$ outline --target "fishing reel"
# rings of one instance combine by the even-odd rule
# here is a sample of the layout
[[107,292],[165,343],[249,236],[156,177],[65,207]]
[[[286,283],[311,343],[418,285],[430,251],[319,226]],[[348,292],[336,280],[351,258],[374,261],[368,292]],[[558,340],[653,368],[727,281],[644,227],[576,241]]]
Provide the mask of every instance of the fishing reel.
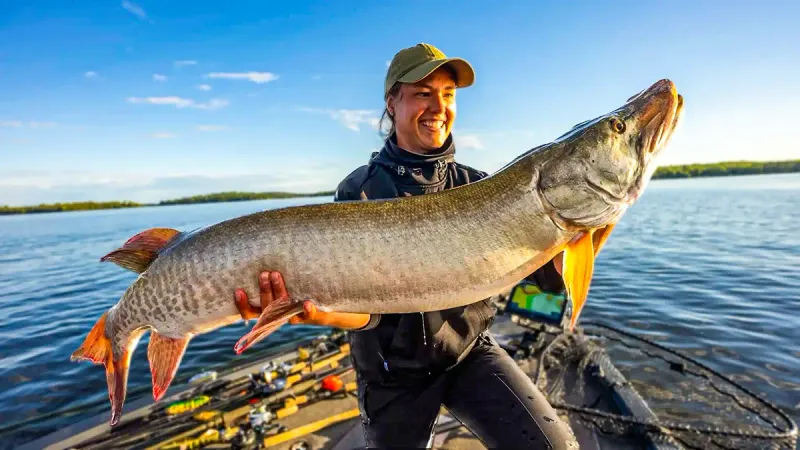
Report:
[[259,392],[263,394],[267,394],[281,390],[285,386],[286,378],[292,369],[292,365],[286,362],[279,364],[275,364],[272,360],[266,364],[257,372],[249,374],[249,378],[252,386],[252,390]]
[[265,405],[260,405],[251,409],[248,414],[247,418],[239,427],[238,431],[228,442],[232,449],[240,450],[261,448],[265,438],[269,435],[286,431],[286,427],[275,422],[276,416],[273,412],[267,409]]

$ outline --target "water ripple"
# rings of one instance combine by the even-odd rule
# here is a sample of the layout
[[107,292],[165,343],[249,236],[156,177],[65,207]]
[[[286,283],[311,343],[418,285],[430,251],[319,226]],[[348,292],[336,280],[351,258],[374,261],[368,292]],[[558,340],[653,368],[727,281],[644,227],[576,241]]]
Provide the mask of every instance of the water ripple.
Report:
[[[800,353],[798,349],[800,318],[795,312],[800,304],[800,176],[794,175],[652,182],[642,200],[628,211],[597,260],[595,276],[583,319],[603,322],[685,352],[769,398],[800,420]],[[0,421],[7,423],[62,409],[84,407],[80,412],[33,424],[7,438],[24,441],[92,415],[109,412],[103,367],[69,362],[69,356],[102,313],[117,301],[137,275],[108,263],[98,263],[99,258],[145,228],[167,226],[188,230],[254,211],[297,203],[297,199],[285,200],[0,217],[0,328]],[[210,367],[245,363],[252,355],[236,356],[231,347],[247,329],[238,323],[210,334],[196,337],[187,350],[178,378]],[[150,378],[143,339],[133,356],[130,378],[130,400],[150,395]],[[315,327],[283,327],[258,347],[295,340],[316,332]],[[645,362],[637,373],[637,387],[658,384],[659,371]],[[656,395],[670,396],[669,390]],[[321,202],[326,198],[302,201]]]

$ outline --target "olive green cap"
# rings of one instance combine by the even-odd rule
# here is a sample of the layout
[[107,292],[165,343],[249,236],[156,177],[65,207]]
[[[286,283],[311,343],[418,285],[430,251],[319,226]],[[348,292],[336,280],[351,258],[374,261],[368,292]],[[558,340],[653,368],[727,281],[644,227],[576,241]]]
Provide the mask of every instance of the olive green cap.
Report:
[[475,75],[473,68],[466,60],[456,57],[449,58],[437,48],[429,44],[420,43],[412,47],[405,48],[396,53],[389,66],[385,82],[384,96],[388,95],[389,91],[396,82],[414,83],[423,79],[440,67],[446,64],[450,65],[456,74],[456,86],[460,88],[469,86],[474,83]]

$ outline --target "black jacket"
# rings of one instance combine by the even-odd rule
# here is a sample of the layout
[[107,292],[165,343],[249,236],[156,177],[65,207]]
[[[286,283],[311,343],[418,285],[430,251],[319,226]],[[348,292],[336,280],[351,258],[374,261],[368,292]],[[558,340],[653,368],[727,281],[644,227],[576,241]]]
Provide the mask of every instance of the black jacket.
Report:
[[[495,312],[489,298],[469,305],[440,311],[421,313],[373,315],[368,325],[364,329],[350,333],[351,354],[360,377],[366,381],[393,382],[423,378],[448,369],[456,364],[468,353],[479,334],[489,328]],[[337,187],[334,201],[369,200],[418,195],[441,191],[477,181],[487,176],[487,174],[454,161],[455,147],[451,135],[440,150],[424,156],[411,153],[397,146],[394,134],[379,152],[373,153],[369,163],[354,170]],[[557,288],[561,278],[552,267],[546,266],[530,276],[531,280]]]

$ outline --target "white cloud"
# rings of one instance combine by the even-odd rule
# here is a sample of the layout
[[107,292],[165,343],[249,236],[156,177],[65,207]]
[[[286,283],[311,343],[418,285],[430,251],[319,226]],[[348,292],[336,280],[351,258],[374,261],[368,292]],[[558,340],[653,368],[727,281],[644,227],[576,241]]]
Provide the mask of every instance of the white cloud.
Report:
[[221,125],[200,125],[196,127],[197,130],[202,131],[212,132],[213,131],[221,131],[226,130],[230,127],[222,125]]
[[36,129],[37,128],[51,128],[56,126],[57,124],[53,122],[37,122],[33,121],[28,123],[28,127]]
[[193,60],[179,60],[174,62],[175,67],[182,67],[192,65],[197,65],[197,61]]
[[206,84],[201,84],[196,86],[197,89],[203,91],[209,91],[213,88],[210,85]]
[[141,103],[146,103],[160,105],[173,105],[179,108],[189,107],[194,104],[194,100],[175,96],[168,96],[164,97],[147,97],[143,98],[137,97],[129,97],[128,102],[136,104]]
[[88,71],[83,75],[87,78],[95,78],[99,75],[96,72],[92,71]]
[[484,145],[478,135],[472,134],[466,134],[462,135],[454,136],[454,139],[458,147],[461,148],[484,149]]
[[52,128],[58,125],[54,122],[39,122],[35,121],[25,122],[17,120],[11,121],[0,121],[0,127],[20,128],[24,127],[28,127],[33,129],[46,128]]
[[168,78],[164,75],[160,74],[153,74],[153,80],[158,81],[166,81],[167,79]]
[[143,20],[147,20],[147,15],[145,11],[138,5],[132,2],[125,0],[123,0],[121,5],[124,9],[138,17]]
[[204,109],[210,110],[214,109],[218,109],[229,105],[229,101],[224,99],[212,99],[207,103],[199,103],[192,99],[184,98],[176,96],[166,96],[164,97],[130,97],[126,100],[130,103],[137,104],[171,105],[179,109],[185,108]]
[[377,116],[377,111],[371,110],[329,109],[307,108],[300,108],[305,112],[325,114],[339,122],[347,128],[359,132],[361,124],[365,124],[375,129],[378,129],[379,120]]
[[154,133],[148,136],[154,139],[171,139],[176,137],[176,135],[172,133],[166,132],[157,132],[159,133]]
[[276,80],[279,77],[275,74],[270,72],[257,72],[252,71],[248,72],[240,72],[236,73],[232,72],[215,72],[207,74],[206,77],[214,79],[246,80],[259,84],[261,84]]

